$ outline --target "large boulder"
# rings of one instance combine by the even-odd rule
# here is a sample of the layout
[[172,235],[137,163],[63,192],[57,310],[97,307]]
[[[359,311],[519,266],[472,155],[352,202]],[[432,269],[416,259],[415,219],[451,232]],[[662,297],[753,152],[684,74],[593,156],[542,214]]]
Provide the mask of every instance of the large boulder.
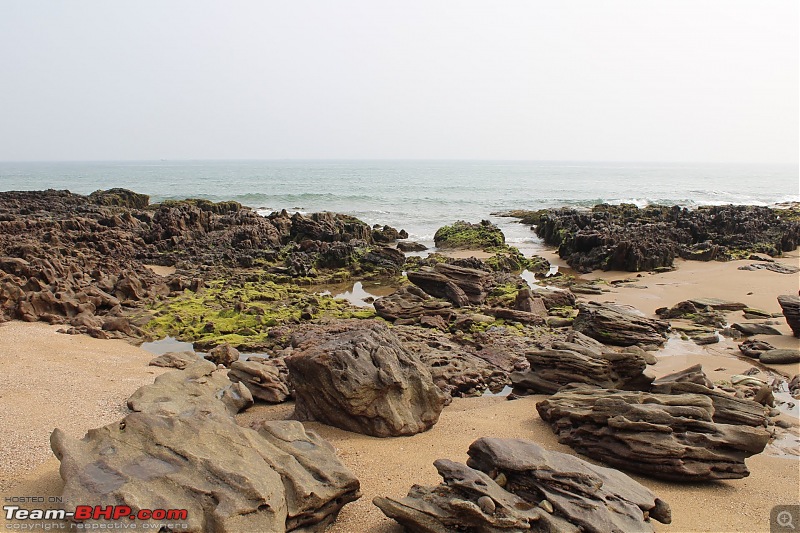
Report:
[[571,455],[547,451],[532,442],[514,439],[481,438],[470,445],[468,465],[442,459],[433,462],[444,482],[435,487],[413,486],[407,496],[401,499],[378,497],[372,501],[388,516],[396,520],[410,531],[441,533],[456,531],[494,532],[509,531],[545,531],[602,533],[616,531],[654,531],[650,518],[666,523],[671,523],[671,512],[669,506],[644,487],[619,471],[592,465]]
[[427,368],[405,348],[395,334],[379,321],[345,320],[305,329],[296,333],[291,341],[296,350],[286,360],[296,397],[296,417],[301,420],[315,420],[351,431],[381,437],[411,435],[428,430],[436,423],[448,397],[433,382]]
[[800,296],[796,295],[778,295],[778,301],[782,309],[783,314],[795,337],[800,337]]
[[666,341],[666,333],[670,327],[668,322],[646,318],[630,308],[612,304],[590,302],[578,304],[579,312],[573,323],[574,329],[605,344],[622,346],[641,345],[660,345]]
[[549,398],[537,404],[537,410],[544,421],[550,423],[560,442],[587,456],[619,468],[664,479],[687,480],[737,479],[750,475],[743,459],[764,450],[771,435],[762,427],[714,423],[714,404],[709,396],[698,394],[660,394],[611,390],[585,385],[568,385]]
[[505,239],[503,233],[498,227],[487,220],[483,220],[478,224],[469,223],[464,221],[457,221],[453,225],[440,227],[433,236],[436,247],[444,249],[461,249],[482,250],[505,246]]
[[432,267],[423,267],[417,271],[409,271],[407,275],[408,279],[428,294],[432,296],[448,300],[458,307],[463,307],[471,304],[476,305],[483,303],[494,284],[494,279],[491,273],[482,270],[444,263],[439,263]]
[[[181,524],[178,529],[191,532],[294,531],[321,531],[334,520],[342,506],[359,497],[359,482],[336,457],[332,446],[296,421],[266,422],[255,430],[238,426],[231,415],[240,408],[224,400],[225,391],[232,385],[209,361],[196,363],[185,370],[166,373],[132,397],[131,405],[138,410],[117,423],[89,431],[83,439],[74,439],[57,428],[51,436],[51,447],[61,463],[60,473],[65,482],[63,494],[66,509],[73,512],[78,504],[129,506],[134,513],[140,509],[186,509],[186,515],[173,521]],[[101,526],[110,527],[114,523],[98,521]],[[148,521],[149,527],[158,527],[155,521]]]

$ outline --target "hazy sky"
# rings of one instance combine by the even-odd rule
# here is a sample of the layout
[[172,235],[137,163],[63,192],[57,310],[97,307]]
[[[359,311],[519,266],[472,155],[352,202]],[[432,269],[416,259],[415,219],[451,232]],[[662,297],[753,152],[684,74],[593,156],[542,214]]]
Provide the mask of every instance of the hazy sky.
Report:
[[162,1],[0,0],[0,160],[234,159],[311,158],[421,158],[680,161],[798,163],[798,0],[454,1]]

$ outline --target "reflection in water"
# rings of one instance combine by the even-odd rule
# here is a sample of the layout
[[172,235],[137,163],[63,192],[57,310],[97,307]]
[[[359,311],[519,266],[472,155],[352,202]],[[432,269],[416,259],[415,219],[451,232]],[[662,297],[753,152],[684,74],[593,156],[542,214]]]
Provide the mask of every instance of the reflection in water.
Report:
[[372,307],[372,301],[380,297],[388,295],[394,292],[397,287],[381,285],[380,283],[368,283],[366,286],[360,281],[351,284],[330,286],[324,290],[319,291],[318,294],[323,295],[331,295],[336,299],[343,299],[355,306],[365,308]]
[[143,342],[140,347],[145,350],[156,355],[162,355],[169,352],[194,351],[193,344],[189,342],[183,342],[169,336],[162,339],[150,342]]

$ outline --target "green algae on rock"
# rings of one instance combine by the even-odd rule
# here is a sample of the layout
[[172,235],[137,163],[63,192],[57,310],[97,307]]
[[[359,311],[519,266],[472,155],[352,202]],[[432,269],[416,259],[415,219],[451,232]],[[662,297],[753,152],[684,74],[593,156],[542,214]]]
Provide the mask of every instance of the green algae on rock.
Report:
[[483,220],[478,224],[474,224],[463,221],[458,221],[451,225],[439,228],[434,235],[434,241],[437,248],[446,249],[478,249],[482,250],[505,246],[505,238],[502,232],[498,227],[487,220]]

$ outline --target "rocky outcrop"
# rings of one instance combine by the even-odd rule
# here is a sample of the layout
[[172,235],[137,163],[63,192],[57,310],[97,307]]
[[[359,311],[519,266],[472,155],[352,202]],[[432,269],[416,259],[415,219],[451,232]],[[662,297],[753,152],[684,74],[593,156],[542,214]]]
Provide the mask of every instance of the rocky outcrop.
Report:
[[800,224],[795,216],[784,216],[783,210],[753,206],[709,206],[692,210],[675,206],[649,206],[641,209],[631,204],[612,205],[600,204],[589,210],[553,209],[533,214],[536,233],[549,245],[558,246],[559,255],[574,269],[583,272],[595,269],[637,271],[671,267],[676,257],[699,260],[726,260],[746,251],[778,256],[784,251],[794,250],[800,243]]
[[246,361],[236,361],[232,363],[228,375],[229,379],[235,383],[241,383],[248,388],[254,398],[270,403],[282,403],[291,397],[293,389],[289,377],[289,372],[284,358],[271,358],[251,357]]
[[670,326],[667,322],[650,319],[635,313],[633,309],[617,305],[591,302],[578,305],[579,312],[573,323],[574,329],[605,344],[621,346],[642,345],[660,345],[666,341],[666,333]]
[[[266,422],[255,430],[237,426],[231,415],[239,408],[225,401],[225,391],[235,387],[210,362],[206,361],[160,376],[155,383],[137,392],[130,402],[138,409],[120,422],[89,431],[82,440],[74,439],[56,428],[51,437],[51,447],[61,463],[60,473],[65,482],[63,495],[66,509],[74,512],[76,505],[89,502],[94,505],[127,505],[134,511],[141,509],[187,509],[186,516],[170,521],[181,524],[180,529],[193,532],[286,531],[321,531],[334,520],[342,506],[359,497],[359,482],[336,457],[332,446],[296,421]],[[158,528],[158,521],[148,521],[148,525]],[[112,522],[92,522],[110,527]]]
[[411,241],[411,242],[402,241],[397,243],[397,247],[399,251],[406,252],[417,252],[424,251],[428,249],[428,247],[420,243]]
[[424,267],[417,271],[411,271],[407,273],[408,280],[419,287],[429,295],[448,300],[458,307],[463,307],[471,304],[476,305],[483,303],[494,284],[494,278],[490,273],[481,270],[443,263],[439,263],[432,267]]
[[569,385],[536,406],[542,419],[551,424],[561,443],[568,444],[578,452],[618,468],[665,479],[688,480],[738,479],[749,475],[744,459],[763,450],[771,435],[763,428],[713,422],[714,404],[709,396],[698,394],[660,394],[611,390],[585,385],[576,386]]
[[625,352],[619,353],[606,350],[600,351],[569,342],[554,342],[549,349],[529,351],[526,356],[530,364],[529,370],[510,374],[516,392],[525,391],[531,393],[552,394],[566,384],[573,383],[594,385],[610,389],[647,390],[653,378],[642,374],[647,365],[643,356],[636,353]]
[[733,323],[732,328],[738,331],[744,336],[765,335],[781,335],[781,332],[775,328],[767,324],[750,322],[746,322],[744,323]]
[[417,286],[403,286],[392,294],[375,300],[374,305],[377,315],[391,322],[398,320],[417,320],[423,316],[443,316],[449,321],[454,315],[451,303],[438,299],[434,299]]
[[439,228],[434,235],[434,241],[437,248],[448,249],[462,249],[481,250],[505,246],[505,239],[503,233],[498,227],[487,220],[483,220],[478,224],[469,223],[464,221],[458,221],[452,225]]
[[666,523],[671,523],[671,512],[669,506],[644,487],[618,471],[592,465],[571,455],[547,451],[532,442],[522,440],[483,438],[471,444],[467,465],[443,459],[433,462],[444,482],[435,487],[413,486],[407,497],[400,499],[378,497],[372,501],[388,516],[396,520],[410,531],[442,532],[463,531],[497,532],[504,531],[544,531],[604,533],[614,531],[653,531],[650,518]]
[[224,343],[212,349],[206,354],[206,359],[218,365],[229,367],[235,362],[239,360],[240,356],[239,351],[228,343]]
[[448,397],[433,383],[429,372],[422,363],[405,349],[397,337],[382,323],[376,321],[350,320],[306,328],[296,333],[292,340],[295,351],[286,359],[296,396],[295,415],[299,420],[315,420],[351,431],[382,437],[415,434],[430,429],[437,421]]
[[795,337],[800,338],[800,296],[796,295],[779,295],[778,301],[782,309],[783,314]]
[[181,352],[168,352],[154,358],[149,363],[150,366],[166,367],[169,368],[183,369],[199,360],[197,354],[191,351],[183,351]]

